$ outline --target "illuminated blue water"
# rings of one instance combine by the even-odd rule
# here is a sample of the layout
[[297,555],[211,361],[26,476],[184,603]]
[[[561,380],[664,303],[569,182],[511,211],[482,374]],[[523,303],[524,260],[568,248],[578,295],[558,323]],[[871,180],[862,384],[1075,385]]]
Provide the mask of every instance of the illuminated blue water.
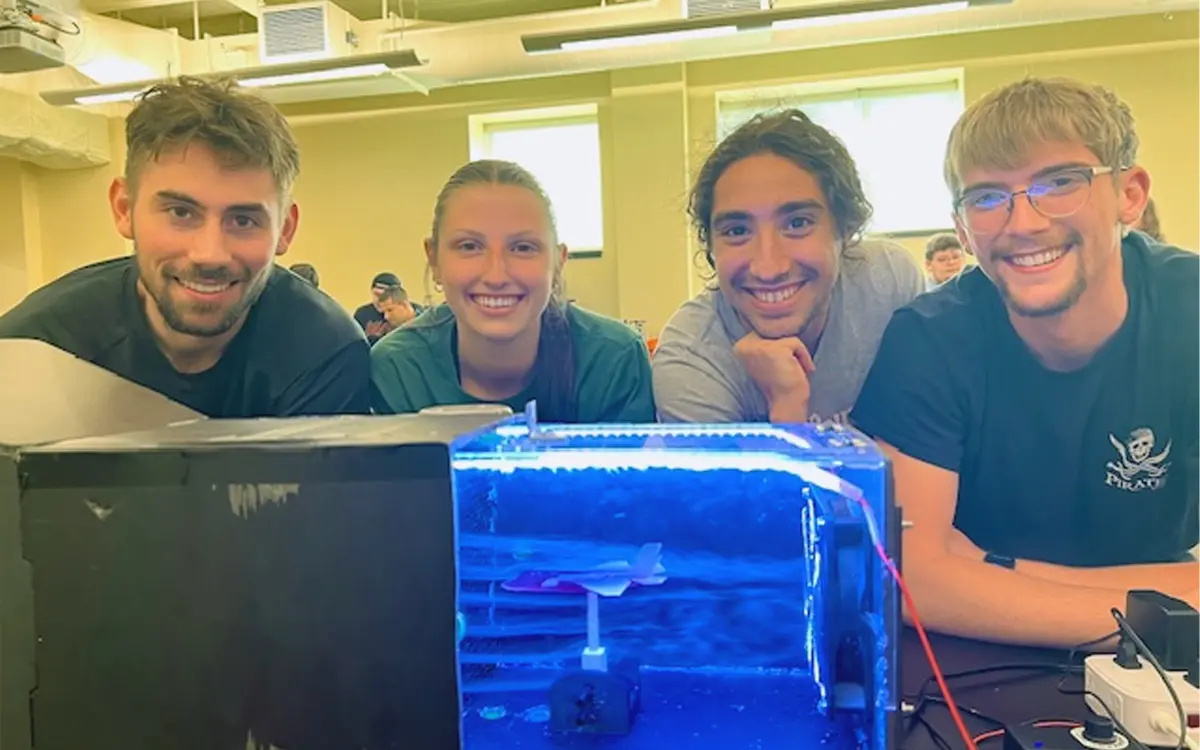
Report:
[[464,697],[465,748],[493,750],[560,747],[609,748],[616,750],[799,750],[855,748],[854,731],[843,722],[832,721],[813,710],[815,704],[811,676],[695,674],[644,670],[642,680],[643,706],[630,735],[622,737],[590,737],[554,738],[547,731],[548,707],[537,691],[515,692],[505,694],[473,693]]
[[[851,748],[858,744],[849,725],[822,712],[828,687],[821,678],[820,599],[808,596],[821,569],[822,533],[813,515],[811,490],[801,479],[782,471],[628,469],[496,471],[459,466],[455,476],[460,538],[460,611],[466,623],[460,648],[466,750],[576,746],[633,750]],[[647,543],[660,543],[664,582],[629,588],[620,596],[598,598],[600,643],[608,650],[610,664],[627,657],[641,663],[641,707],[630,734],[616,737],[551,737],[548,730],[550,685],[568,669],[578,669],[587,638],[587,594],[508,589],[549,576],[553,590],[573,574],[594,572],[603,565],[634,561]]]

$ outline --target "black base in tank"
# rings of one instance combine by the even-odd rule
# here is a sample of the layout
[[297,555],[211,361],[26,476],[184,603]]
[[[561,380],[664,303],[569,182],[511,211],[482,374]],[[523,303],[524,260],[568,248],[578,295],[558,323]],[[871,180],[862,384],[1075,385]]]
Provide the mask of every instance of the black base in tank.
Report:
[[551,732],[548,699],[552,683],[563,676],[562,668],[502,667],[470,687],[463,697],[464,750],[674,750],[860,750],[867,746],[857,717],[837,712],[830,714],[818,708],[819,696],[812,675],[804,671],[772,670],[731,672],[717,669],[664,669],[643,663],[640,672],[639,707],[633,729],[626,735],[613,735]]
[[632,730],[635,717],[640,708],[641,689],[640,666],[636,660],[628,659],[618,663],[610,671],[576,670],[565,673],[552,684],[549,693],[550,720],[549,729],[552,734],[628,735]]

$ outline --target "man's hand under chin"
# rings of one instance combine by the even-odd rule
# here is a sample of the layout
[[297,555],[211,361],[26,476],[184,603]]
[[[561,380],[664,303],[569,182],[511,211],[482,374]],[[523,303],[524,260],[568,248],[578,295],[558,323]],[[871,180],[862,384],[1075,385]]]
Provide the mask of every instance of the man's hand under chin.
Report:
[[799,423],[807,421],[810,390],[809,378],[815,370],[814,362],[808,350],[798,337],[765,339],[752,331],[734,345],[734,351],[752,379],[763,392],[769,404],[770,422],[775,423]]

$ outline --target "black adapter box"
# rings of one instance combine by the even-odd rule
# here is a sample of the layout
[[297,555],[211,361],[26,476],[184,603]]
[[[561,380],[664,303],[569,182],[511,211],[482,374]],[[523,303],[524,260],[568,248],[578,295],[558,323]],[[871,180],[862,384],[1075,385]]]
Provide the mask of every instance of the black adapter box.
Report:
[[1147,590],[1134,590],[1127,593],[1125,619],[1155,656],[1166,671],[1181,671],[1195,674],[1200,656],[1200,614],[1185,602],[1157,591]]

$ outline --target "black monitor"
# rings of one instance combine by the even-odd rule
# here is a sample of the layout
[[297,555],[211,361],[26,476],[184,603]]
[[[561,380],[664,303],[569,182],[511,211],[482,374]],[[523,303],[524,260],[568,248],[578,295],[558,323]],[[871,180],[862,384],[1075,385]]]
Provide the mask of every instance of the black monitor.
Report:
[[0,744],[6,750],[245,750],[251,738],[260,747],[313,750],[458,747],[460,717],[454,620],[456,613],[455,524],[449,444],[496,419],[492,414],[228,421],[195,419],[146,430],[82,438],[10,450],[0,466]]
[[74,438],[155,427],[204,418],[195,412],[46,343],[33,340],[0,340],[0,748],[22,750],[31,746],[30,695],[36,682],[34,657],[30,646],[35,636],[31,614],[33,606],[30,569],[21,552],[20,529],[21,476],[16,453],[23,448]]

